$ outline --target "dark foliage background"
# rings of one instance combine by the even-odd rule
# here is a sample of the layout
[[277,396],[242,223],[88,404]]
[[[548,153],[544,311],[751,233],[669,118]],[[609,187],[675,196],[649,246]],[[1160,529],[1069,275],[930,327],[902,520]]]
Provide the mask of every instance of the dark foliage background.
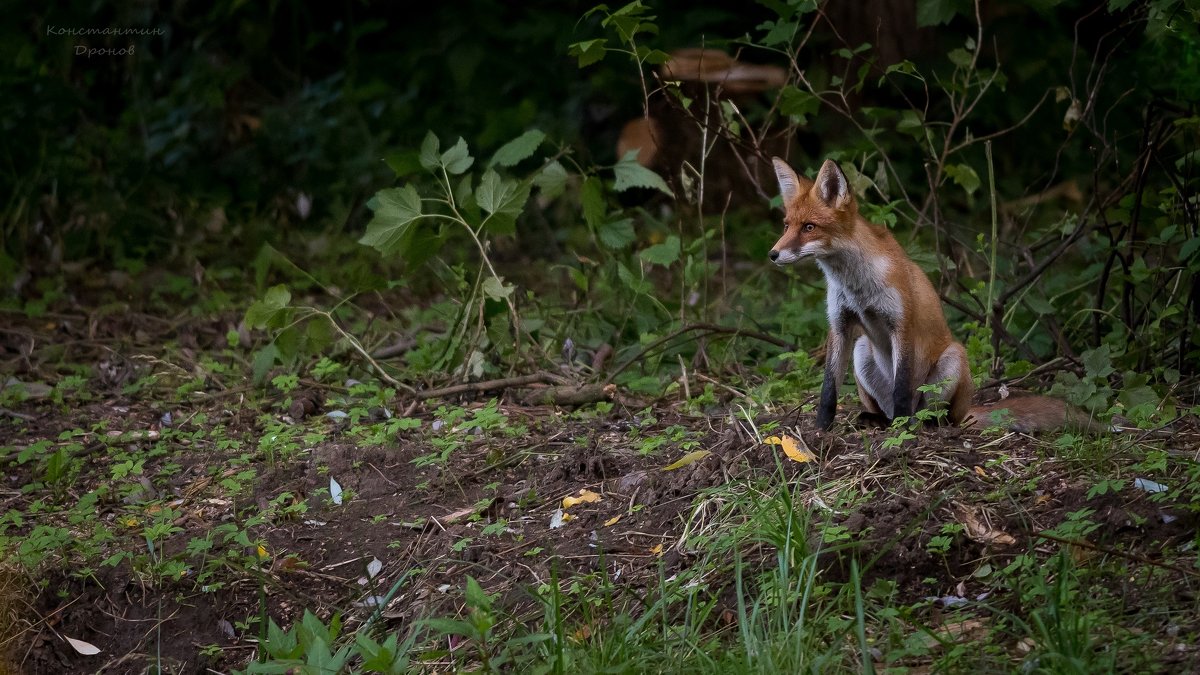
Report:
[[[988,2],[976,7],[959,0],[876,0],[866,3],[761,2],[754,4],[659,2],[639,10],[642,65],[617,52],[580,68],[570,45],[613,33],[615,7],[592,13],[590,3],[370,3],[228,2],[211,4],[58,2],[8,12],[0,37],[4,244],[0,265],[10,304],[19,307],[46,291],[35,283],[63,270],[141,269],[148,266],[255,267],[257,286],[289,278],[264,263],[263,244],[311,268],[315,252],[345,257],[371,216],[367,200],[388,185],[422,184],[418,147],[429,130],[448,143],[460,135],[480,158],[534,127],[571,161],[566,193],[524,209],[514,233],[495,232],[494,254],[526,288],[576,277],[577,296],[663,295],[662,313],[686,320],[721,318],[736,304],[764,302],[759,328],[806,339],[820,333],[819,317],[778,308],[812,291],[792,282],[774,300],[729,291],[730,264],[720,265],[722,291],[708,296],[719,254],[758,262],[774,235],[761,161],[781,148],[801,168],[830,155],[857,166],[862,195],[936,277],[957,322],[980,323],[990,354],[1030,363],[1104,347],[1134,371],[1160,364],[1155,381],[1167,384],[1195,371],[1200,295],[1197,248],[1196,156],[1200,63],[1195,10],[1183,2]],[[744,166],[717,155],[702,177],[713,184],[694,232],[688,228],[697,204],[684,187],[680,164],[699,165],[695,148],[681,148],[673,166],[656,167],[674,189],[675,200],[605,182],[603,215],[628,215],[637,239],[626,243],[588,210],[587,180],[614,164],[617,133],[645,110],[665,115],[686,146],[702,132],[730,139],[749,160]],[[705,118],[677,105],[698,90],[659,90],[653,66],[663,52],[696,46],[724,49],[746,62],[784,66],[789,82],[722,114]],[[530,338],[544,348],[571,334],[593,343],[642,341],[661,316],[613,311],[595,326],[570,325]],[[323,276],[359,292],[418,268],[392,256],[386,263],[339,266]],[[448,264],[479,259],[458,233],[437,230],[439,259]],[[748,176],[750,187],[720,210],[718,247],[712,193],[725,194],[720,177]],[[982,139],[992,139],[1000,222],[992,239],[987,160]],[[635,257],[674,231],[682,238],[681,254]],[[641,272],[658,290],[629,284],[629,261],[666,268]],[[69,35],[76,28],[148,29],[149,35]],[[80,55],[80,49],[130,49],[130,55]],[[707,300],[690,316],[688,292],[700,289]],[[472,346],[453,342],[445,348],[465,361]]]

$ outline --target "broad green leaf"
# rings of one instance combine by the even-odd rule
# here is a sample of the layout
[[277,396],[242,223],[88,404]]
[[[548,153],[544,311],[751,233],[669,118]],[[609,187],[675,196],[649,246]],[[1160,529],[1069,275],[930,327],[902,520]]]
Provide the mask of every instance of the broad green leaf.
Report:
[[674,195],[662,177],[653,171],[642,166],[636,162],[636,151],[629,151],[614,167],[615,180],[614,188],[618,193],[634,187],[657,189],[670,196]]
[[279,355],[279,350],[275,344],[270,344],[257,351],[253,360],[252,369],[252,381],[256,384],[260,384],[264,381],[267,374],[274,365]]
[[639,294],[647,294],[653,289],[652,285],[643,278],[634,275],[633,273],[625,264],[618,262],[617,264],[618,276],[625,285],[632,291]]
[[1089,377],[1106,377],[1114,372],[1111,362],[1110,348],[1106,344],[1096,349],[1085,351],[1079,356]]
[[306,328],[305,335],[307,343],[307,351],[313,353],[319,353],[323,351],[335,341],[336,337],[334,333],[333,328],[328,320],[322,317],[314,317],[308,321]]
[[592,176],[587,178],[582,185],[580,199],[585,220],[590,227],[597,227],[605,217],[606,211],[603,195],[603,187],[601,181],[596,177]]
[[568,267],[567,269],[573,281],[578,289],[586,293],[590,286],[587,275],[580,269],[572,267]]
[[439,159],[440,143],[438,138],[432,131],[428,131],[424,139],[420,150],[419,159],[421,166],[430,171],[435,170],[440,164]]
[[484,592],[476,579],[468,575],[464,598],[468,606],[475,609],[486,610],[490,607],[491,601],[488,595]]
[[1194,237],[1184,242],[1179,251],[1179,260],[1182,262],[1188,262],[1200,247],[1200,237]]
[[945,170],[947,174],[953,181],[964,189],[968,194],[972,194],[980,187],[981,182],[979,177],[973,168],[965,164],[957,164],[955,165],[948,165]]
[[665,241],[642,250],[639,254],[640,258],[647,263],[668,266],[675,262],[679,259],[681,244],[679,237],[676,235],[669,235]]
[[1149,278],[1153,273],[1146,263],[1144,257],[1138,255],[1130,267],[1129,278],[1136,283],[1142,282]]
[[600,38],[576,43],[569,46],[568,53],[578,58],[578,66],[582,68],[597,62],[603,58],[606,52],[605,45],[608,39]]
[[781,91],[780,110],[783,114],[793,118],[799,123],[805,123],[807,115],[814,114],[820,110],[821,100],[817,96],[789,84]]
[[413,224],[422,217],[422,206],[420,196],[411,184],[401,188],[393,188],[381,190],[368,202],[368,207],[375,213],[359,243],[370,246],[383,254],[398,252],[403,254],[412,237]]
[[899,72],[904,74],[913,75],[918,74],[914,63],[906,59],[900,62],[890,65],[885,70],[885,74],[890,74],[894,72]]
[[633,243],[636,238],[632,219],[626,218],[606,223],[597,229],[597,235],[603,245],[611,250],[619,250]]
[[568,176],[564,167],[557,161],[553,161],[534,177],[533,184],[541,190],[541,195],[549,199],[554,199],[561,195],[564,190]]
[[531,189],[528,183],[502,178],[493,170],[489,169],[484,174],[475,195],[478,206],[489,214],[485,222],[490,231],[500,234],[511,234],[515,229],[515,221],[522,211]]
[[670,55],[662,50],[645,48],[639,46],[638,52],[644,62],[650,65],[660,65],[665,63],[670,60]]
[[949,60],[955,65],[959,67],[965,68],[969,66],[971,62],[971,54],[963,48],[956,48],[948,53]]
[[497,150],[491,161],[491,165],[498,165],[504,167],[511,167],[532,155],[545,139],[545,134],[538,129],[531,129],[515,139],[507,143]]
[[918,27],[929,27],[948,23],[958,13],[957,0],[917,0],[917,8],[916,15]]
[[1044,297],[1037,293],[1030,293],[1025,298],[1026,303],[1038,314],[1043,316],[1047,315],[1054,314],[1056,310]]
[[466,173],[461,178],[459,182],[455,187],[453,191],[453,196],[455,204],[460,205],[464,205],[468,204],[473,195],[472,174]]
[[505,284],[502,279],[494,277],[488,277],[483,282],[481,286],[483,291],[488,298],[495,300],[502,300],[509,297],[515,289],[515,286],[511,284]]
[[901,112],[900,119],[897,124],[896,130],[911,135],[915,138],[920,139],[923,135],[923,122],[919,113],[911,109],[907,109]]
[[440,161],[441,165],[444,166],[447,172],[453,175],[458,175],[468,170],[475,160],[470,156],[467,145],[464,139],[460,137],[454,146],[442,154]]
[[767,31],[760,41],[763,46],[770,47],[779,45],[789,43],[796,32],[798,26],[798,22],[781,20],[779,21],[767,21],[757,26],[758,30]]
[[252,328],[265,328],[272,324],[275,318],[288,307],[291,298],[290,293],[284,285],[278,285],[268,289],[262,300],[252,303],[247,310],[245,317],[246,324]]
[[418,152],[408,149],[408,150],[390,153],[384,157],[384,161],[397,178],[404,178],[417,173],[423,165],[421,158]]

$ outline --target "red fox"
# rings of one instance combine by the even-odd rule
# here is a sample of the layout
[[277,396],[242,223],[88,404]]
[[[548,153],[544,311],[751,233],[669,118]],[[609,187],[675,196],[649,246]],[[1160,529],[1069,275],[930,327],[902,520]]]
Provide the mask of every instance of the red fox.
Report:
[[[861,403],[868,412],[891,419],[909,415],[939,400],[947,404],[949,421],[962,425],[989,426],[992,412],[1009,411],[1001,414],[1012,430],[1027,432],[1070,427],[1091,431],[1106,429],[1081,411],[1057,399],[1039,396],[1013,398],[992,406],[969,407],[975,390],[964,347],[951,336],[938,295],[925,273],[909,258],[888,230],[862,218],[846,177],[836,162],[826,159],[814,182],[800,176],[783,159],[773,159],[785,211],[785,231],[768,255],[773,263],[781,266],[812,258],[827,280],[827,313],[830,325],[817,425],[828,430],[835,417],[839,384],[844,380],[849,356],[853,355],[854,372]],[[939,395],[919,392],[921,385],[945,383]]]

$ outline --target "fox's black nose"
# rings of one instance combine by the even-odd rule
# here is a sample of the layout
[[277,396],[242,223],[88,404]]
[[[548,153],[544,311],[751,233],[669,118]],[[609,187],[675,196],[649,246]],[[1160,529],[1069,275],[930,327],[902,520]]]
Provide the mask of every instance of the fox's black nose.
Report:
[[779,251],[775,250],[771,250],[769,253],[769,257],[772,262],[776,261],[780,255]]

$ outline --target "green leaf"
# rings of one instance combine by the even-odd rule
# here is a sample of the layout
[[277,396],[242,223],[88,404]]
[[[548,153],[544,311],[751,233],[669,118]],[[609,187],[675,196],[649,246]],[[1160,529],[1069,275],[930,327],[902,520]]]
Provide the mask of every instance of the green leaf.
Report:
[[289,305],[291,296],[286,286],[278,285],[269,289],[262,300],[252,303],[246,312],[245,321],[250,328],[268,328],[274,321]]
[[1039,294],[1035,293],[1030,293],[1025,298],[1026,303],[1039,315],[1044,316],[1054,314],[1056,311],[1052,304]]
[[1086,372],[1089,377],[1106,377],[1114,372],[1111,362],[1110,348],[1106,345],[1096,349],[1083,352],[1079,357],[1084,366]]
[[908,134],[918,139],[922,138],[924,134],[924,127],[922,119],[918,111],[907,109],[902,111],[896,127],[897,131]]
[[590,285],[586,274],[580,269],[572,267],[568,267],[567,269],[571,277],[577,288],[585,293],[588,291]]
[[628,289],[638,294],[647,294],[653,289],[652,285],[643,278],[634,275],[633,273],[625,264],[618,262],[617,264],[618,276]]
[[483,591],[478,582],[474,577],[468,576],[464,598],[468,606],[477,609],[486,610],[490,608],[490,599],[487,594]]
[[472,175],[468,173],[463,175],[458,183],[453,190],[453,198],[456,205],[463,205],[468,204],[473,194]]
[[622,249],[633,243],[636,237],[631,217],[606,223],[597,229],[597,236],[604,246],[612,250]]
[[460,137],[454,146],[441,155],[440,162],[442,166],[444,166],[447,172],[453,175],[458,175],[468,170],[475,160],[470,156],[467,145],[464,139]]
[[554,199],[561,195],[565,188],[568,175],[564,167],[557,161],[553,161],[534,177],[533,184],[539,188],[543,197]]
[[1144,257],[1138,255],[1130,267],[1129,278],[1136,283],[1142,282],[1151,277],[1153,273],[1146,263]]
[[639,253],[639,257],[647,263],[668,266],[675,262],[679,259],[681,247],[681,243],[678,235],[669,235],[664,242],[648,247]]
[[384,161],[393,172],[396,178],[403,178],[417,173],[423,164],[420,155],[415,151],[409,149],[402,151],[389,153],[384,157]]
[[420,196],[411,184],[400,188],[390,188],[379,191],[367,204],[374,215],[359,243],[370,246],[383,254],[398,253],[404,254],[413,237],[413,224],[423,216]]
[[253,362],[252,369],[252,381],[256,384],[260,384],[264,381],[267,374],[274,365],[280,355],[278,347],[274,344],[269,344],[256,352]]
[[432,171],[440,166],[439,155],[440,143],[438,138],[432,131],[428,131],[424,139],[420,150],[419,159],[420,164],[426,169]]
[[1187,263],[1200,247],[1200,237],[1195,237],[1184,242],[1179,251],[1179,261]]
[[323,317],[315,317],[307,322],[305,334],[307,345],[306,351],[312,353],[318,353],[322,352],[335,341],[335,336],[333,328],[329,321]]
[[488,277],[482,283],[481,288],[487,297],[494,300],[502,300],[509,297],[517,287],[511,284],[505,284],[502,278],[492,277]]
[[475,632],[471,624],[464,621],[453,619],[434,617],[435,618],[424,619],[422,623],[439,633],[445,635],[453,635],[472,636]]
[[798,26],[798,22],[781,20],[779,21],[767,21],[757,26],[757,29],[766,31],[766,34],[761,38],[760,42],[763,46],[770,47],[789,43],[796,32]]
[[900,62],[890,65],[885,69],[885,74],[890,74],[894,72],[899,72],[904,74],[917,76],[918,72],[914,63],[906,59]]
[[794,119],[797,123],[804,124],[807,120],[807,116],[818,112],[822,101],[816,96],[793,85],[789,85],[781,91],[780,112]]
[[580,197],[584,218],[589,226],[596,227],[602,222],[606,214],[606,208],[603,195],[603,185],[597,177],[592,176],[587,178],[582,184]]
[[602,38],[575,43],[569,46],[568,53],[578,58],[578,66],[582,68],[597,62],[601,60],[605,56],[607,39]]
[[968,194],[972,194],[980,187],[981,182],[979,177],[973,168],[965,164],[958,164],[956,165],[948,165],[945,170],[947,174],[953,181],[964,189]]
[[672,192],[662,177],[653,171],[642,166],[636,162],[636,151],[629,151],[614,167],[615,180],[614,188],[618,193],[634,187],[657,189],[670,196],[674,196]]
[[917,27],[929,27],[948,23],[958,13],[957,2],[953,0],[917,0]]
[[971,55],[967,50],[960,48],[956,48],[948,53],[949,60],[955,65],[962,68],[966,68],[970,66],[971,60]]
[[492,169],[488,169],[483,176],[475,196],[477,205],[491,215],[484,221],[490,231],[500,234],[510,234],[515,231],[515,220],[521,213],[530,193],[530,187],[528,183],[502,178]]
[[515,139],[507,143],[497,150],[491,161],[491,165],[498,165],[504,167],[510,167],[531,156],[545,139],[545,134],[538,129],[531,129]]

